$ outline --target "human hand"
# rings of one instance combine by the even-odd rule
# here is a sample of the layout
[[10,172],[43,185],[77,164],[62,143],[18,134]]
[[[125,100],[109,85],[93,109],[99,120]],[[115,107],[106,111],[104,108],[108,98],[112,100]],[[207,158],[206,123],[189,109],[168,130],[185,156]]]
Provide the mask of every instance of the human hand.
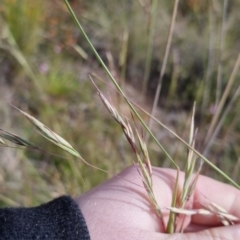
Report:
[[[220,220],[215,216],[208,216],[196,215],[188,218],[186,222],[188,222],[187,233],[182,233],[168,234],[164,233],[164,227],[156,214],[149,201],[141,180],[140,176],[135,166],[126,169],[116,176],[75,199],[79,206],[85,218],[90,234],[92,240],[120,239],[129,240],[154,240],[199,239],[213,240],[214,239],[240,239],[240,225],[228,226],[222,226]],[[233,187],[228,185],[200,175],[192,198],[190,202],[192,209],[202,208],[200,203],[206,198],[224,208],[227,212],[240,218],[240,191]],[[153,168],[153,185],[155,196],[160,207],[169,207],[171,204],[172,194],[176,175],[176,171],[171,169]],[[166,226],[169,214],[163,209],[162,211],[164,215],[163,219]],[[184,175],[182,172],[179,178],[179,189],[183,185]]]

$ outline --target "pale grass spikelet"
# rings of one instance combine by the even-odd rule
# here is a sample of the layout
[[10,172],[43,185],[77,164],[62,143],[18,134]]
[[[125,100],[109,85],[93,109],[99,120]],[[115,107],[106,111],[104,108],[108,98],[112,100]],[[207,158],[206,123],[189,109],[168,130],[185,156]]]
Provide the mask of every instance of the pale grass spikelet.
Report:
[[136,129],[137,136],[139,141],[140,147],[141,150],[144,157],[145,162],[148,172],[149,175],[152,180],[152,168],[148,152],[146,144],[142,138],[141,139],[140,135]]
[[[5,139],[17,145],[28,147],[36,148],[36,146],[25,139],[19,136],[3,130],[1,128],[0,131],[0,136]],[[0,144],[6,145],[4,141],[2,140],[1,142],[0,140]],[[1,140],[1,137],[0,139]]]
[[239,222],[240,219],[237,217],[233,215],[228,213],[225,210],[224,212],[220,211],[215,211],[212,209],[208,207],[207,208],[209,209],[200,208],[202,209],[187,209],[183,208],[169,207],[162,207],[176,213],[177,214],[182,214],[187,215],[189,216],[198,214],[205,215],[215,215],[224,219],[228,221],[237,222]]
[[0,138],[0,145],[6,145],[2,138]]
[[208,199],[208,204],[204,204],[203,206],[217,216],[224,226],[234,225],[234,222],[239,222],[240,220],[240,219],[235,216],[230,214],[222,207],[217,204],[212,202],[209,200]]
[[77,157],[81,158],[81,156],[67,141],[51,130],[46,126],[38,120],[32,116],[25,112],[19,109],[18,109],[35,127],[37,131],[38,132],[47,139],[59,147],[73,155]]
[[204,209],[187,209],[183,208],[171,207],[164,207],[164,208],[169,210],[177,214],[182,214],[187,215],[189,216],[198,214],[205,215],[213,215],[211,211]]
[[99,96],[102,101],[106,107],[108,111],[109,111],[111,115],[121,126],[125,126],[125,123],[117,111],[110,103],[101,92],[99,89],[97,89],[98,91]]
[[133,150],[135,154],[137,151],[136,144],[134,135],[130,124],[128,120],[126,118],[126,123],[125,125],[121,125],[124,133]]
[[[14,107],[22,113],[34,126],[36,131],[48,140],[50,141],[62,149],[74,156],[78,158],[84,163],[89,166],[95,169],[97,169],[104,172],[108,172],[106,170],[102,169],[90,164],[73,148],[67,141],[57,134],[50,129],[34,117],[23,111],[14,106],[12,107]],[[12,134],[10,136],[8,133],[7,137],[8,137],[10,141],[14,142],[17,144],[26,146],[29,145],[36,148],[37,149],[41,149],[23,139],[17,136]]]
[[127,118],[125,123],[123,119],[118,112],[115,107],[114,108],[102,93],[96,85],[92,79],[92,81],[98,92],[98,94],[103,103],[111,115],[115,120],[116,122],[120,124],[121,128],[123,129],[124,135],[125,135],[133,150],[136,154],[136,145],[134,135],[130,124]]

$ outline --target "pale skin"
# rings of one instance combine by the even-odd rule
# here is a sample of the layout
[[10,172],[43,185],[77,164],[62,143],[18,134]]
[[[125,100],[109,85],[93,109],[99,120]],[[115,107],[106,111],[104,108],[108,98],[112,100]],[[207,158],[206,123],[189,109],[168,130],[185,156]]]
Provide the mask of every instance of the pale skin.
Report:
[[[90,234],[92,240],[104,240],[108,239],[115,240],[175,240],[179,239],[186,240],[221,240],[226,239],[231,240],[236,239],[240,239],[240,225],[236,223],[234,226],[222,226],[220,220],[215,216],[206,216],[196,215],[192,217],[187,217],[184,224],[189,226],[186,229],[186,233],[176,233],[170,235],[163,233],[165,228],[155,213],[153,207],[149,202],[139,174],[135,166],[131,166],[114,177],[88,192],[80,196],[75,199],[79,206],[85,218]],[[193,196],[189,201],[188,206],[194,209],[200,208],[202,203],[206,203],[207,199],[223,207],[227,212],[240,218],[240,191],[231,186],[200,175]],[[172,193],[176,175],[176,171],[171,169],[153,168],[153,178],[154,192],[159,206],[161,206],[164,217],[164,225],[166,225],[169,213],[164,207],[169,207],[171,204]],[[184,176],[181,172],[179,182],[179,187],[182,186]]]

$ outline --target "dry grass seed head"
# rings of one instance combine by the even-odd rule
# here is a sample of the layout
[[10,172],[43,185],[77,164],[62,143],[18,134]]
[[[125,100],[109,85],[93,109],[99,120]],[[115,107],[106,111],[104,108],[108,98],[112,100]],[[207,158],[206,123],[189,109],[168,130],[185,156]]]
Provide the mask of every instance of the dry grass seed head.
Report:
[[[23,139],[23,138],[19,136],[3,130],[1,128],[0,131],[0,136],[5,139],[17,145],[28,147],[36,148],[36,146],[25,139]],[[1,141],[0,142],[2,145],[6,145],[4,141],[0,138]]]
[[59,147],[73,155],[77,157],[81,158],[81,156],[67,141],[57,134],[51,130],[46,126],[38,120],[32,116],[25,112],[19,109],[18,109],[35,127],[38,133],[39,133],[47,139]]
[[0,138],[0,145],[6,145],[2,138]]

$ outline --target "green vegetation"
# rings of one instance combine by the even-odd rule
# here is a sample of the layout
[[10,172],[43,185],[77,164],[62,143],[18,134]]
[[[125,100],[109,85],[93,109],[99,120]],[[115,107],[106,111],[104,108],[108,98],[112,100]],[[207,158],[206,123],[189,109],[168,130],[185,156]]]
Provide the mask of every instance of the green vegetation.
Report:
[[[118,111],[132,120],[124,102],[112,88],[108,78],[103,72],[84,38],[78,30],[63,2],[57,1],[3,0],[0,5],[0,113],[1,129],[16,134],[33,143],[42,150],[24,150],[1,147],[0,176],[1,185],[0,200],[1,206],[19,204],[28,205],[37,204],[64,193],[75,195],[89,189],[131,163],[135,158],[120,128],[111,118],[99,100],[96,90],[89,79],[88,73],[98,76],[94,80]],[[240,51],[238,23],[240,4],[237,0],[227,2],[190,0],[179,3],[169,56],[162,80],[162,87],[160,93],[159,108],[155,117],[188,142],[192,107],[196,99],[196,126],[198,130],[195,141],[195,147],[217,166],[239,183],[239,166],[240,162],[239,129],[240,119],[238,110],[240,106],[239,93],[239,55]],[[129,98],[150,112],[164,57],[173,10],[173,1],[151,1],[144,0],[134,1],[93,1],[71,1],[72,6],[94,46]],[[69,142],[89,164],[108,171],[107,174],[88,166],[32,131],[32,127],[18,111],[11,107],[10,103],[35,117]],[[154,123],[152,129],[155,135],[171,157],[183,171],[188,158],[187,147],[174,137],[165,129]],[[149,139],[148,144],[149,155],[153,165],[168,167],[172,166],[164,153],[158,148],[153,140]],[[205,163],[202,173],[224,180]],[[141,112],[143,118],[147,123],[148,117]],[[147,89],[143,90],[146,80]]]

